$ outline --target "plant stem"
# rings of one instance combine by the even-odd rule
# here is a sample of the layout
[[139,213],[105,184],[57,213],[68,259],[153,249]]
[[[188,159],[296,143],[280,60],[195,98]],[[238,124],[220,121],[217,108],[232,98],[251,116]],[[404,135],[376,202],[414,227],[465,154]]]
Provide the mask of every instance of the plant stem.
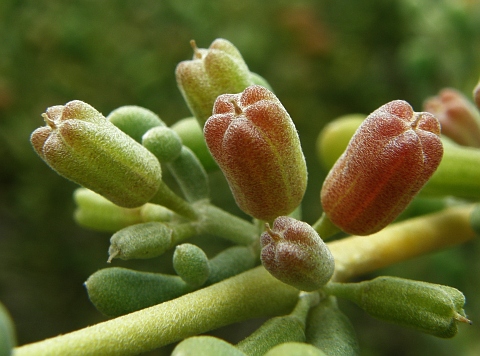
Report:
[[332,223],[325,213],[322,213],[321,217],[315,222],[312,226],[319,235],[324,241],[332,237],[338,233],[341,232],[341,229]]
[[198,229],[199,233],[207,233],[226,239],[235,243],[236,244],[248,246],[255,242],[259,235],[257,228],[254,224],[229,213],[213,205],[207,203],[197,207],[199,213],[201,217],[198,223]]
[[158,204],[163,206],[173,211],[178,214],[183,216],[191,220],[197,220],[198,215],[194,208],[186,201],[173,192],[166,184],[162,181],[160,186],[157,192],[154,196],[150,201],[150,203]]
[[327,244],[335,259],[335,271],[333,281],[343,281],[426,253],[463,243],[473,238],[475,234],[470,225],[469,218],[474,205],[468,205],[443,210],[443,211],[407,220],[391,225],[379,232],[368,236],[352,236],[348,238],[331,242]]
[[[283,283],[272,277],[260,266],[224,281],[164,303],[83,329],[35,343],[16,348],[12,356],[41,355],[130,355],[148,351],[193,335],[209,331],[225,325],[256,317],[289,313],[298,299],[298,290]],[[423,216],[392,225],[377,233],[369,236],[354,236],[327,244],[335,257],[336,264],[335,281],[341,281],[438,249],[462,243],[472,239],[475,235],[469,224],[469,218],[473,205],[447,209],[437,213]]]

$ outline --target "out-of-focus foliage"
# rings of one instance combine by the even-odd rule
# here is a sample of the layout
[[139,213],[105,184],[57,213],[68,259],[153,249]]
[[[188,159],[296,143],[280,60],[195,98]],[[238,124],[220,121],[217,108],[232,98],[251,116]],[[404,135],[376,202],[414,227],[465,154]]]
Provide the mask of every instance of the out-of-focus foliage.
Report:
[[[405,99],[418,111],[423,100],[445,86],[455,87],[469,95],[480,74],[480,5],[475,1],[439,0],[416,1],[395,0],[323,1],[307,0],[237,1],[231,0],[93,1],[2,0],[0,4],[0,298],[15,319],[20,344],[67,332],[102,319],[89,303],[81,283],[94,271],[105,266],[109,236],[81,229],[74,225],[72,195],[74,185],[55,174],[36,156],[28,141],[29,133],[43,124],[40,115],[47,107],[78,99],[87,102],[105,114],[122,105],[139,105],[154,111],[169,125],[190,114],[175,84],[174,69],[179,61],[191,58],[190,40],[194,38],[200,47],[207,47],[216,37],[226,38],[237,46],[251,69],[267,79],[297,125],[309,169],[309,184],[304,202],[304,219],[312,223],[320,214],[318,194],[324,174],[314,155],[315,137],[325,123],[339,115],[354,112],[367,113],[393,99]],[[462,330],[453,341],[438,340],[375,322],[348,305],[366,355],[398,354],[421,355],[476,354],[479,350],[478,327]],[[476,243],[392,267],[397,275],[452,285],[467,294],[467,310],[475,323],[480,318],[479,261],[480,245]],[[238,212],[222,177],[215,174],[215,202],[221,205],[228,203],[231,211]],[[133,262],[141,268],[144,262]]]

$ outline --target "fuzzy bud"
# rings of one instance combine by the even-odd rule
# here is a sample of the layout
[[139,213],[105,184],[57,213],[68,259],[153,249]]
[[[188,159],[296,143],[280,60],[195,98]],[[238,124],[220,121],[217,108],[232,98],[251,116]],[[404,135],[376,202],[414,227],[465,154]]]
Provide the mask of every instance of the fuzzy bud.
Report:
[[320,288],[328,282],[332,276],[334,271],[334,259],[329,249],[312,227],[308,224],[286,216],[281,216],[274,221],[272,229],[267,225],[267,231],[261,235],[261,244],[262,248],[261,255],[262,264],[272,275],[281,281],[304,291],[312,291]]
[[452,338],[457,332],[457,322],[471,323],[466,317],[463,308],[466,299],[461,292],[454,288],[446,286],[394,277],[385,276],[358,283],[331,283],[325,288],[326,292],[352,301],[372,316],[404,326],[414,328],[420,331],[442,338]]
[[424,112],[416,113],[406,101],[397,100],[384,105],[369,115],[355,133],[343,155],[339,158],[325,180],[321,192],[321,200],[324,211],[330,221],[347,233],[361,235],[369,235],[382,229],[394,220],[407,206],[436,170],[442,158],[443,148],[440,138],[440,126],[437,119],[432,114]]
[[155,195],[161,184],[161,169],[160,164],[153,154],[129,136],[116,127],[91,106],[81,101],[72,101],[63,106],[49,107],[43,116],[47,125],[34,131],[31,136],[31,142],[38,155],[53,169],[59,174],[103,196],[119,206],[130,208],[138,207],[146,203]]
[[298,135],[292,120],[276,96],[264,87],[252,85],[239,94],[227,94],[219,96],[215,104],[213,114],[205,124],[204,133],[208,148],[223,172],[238,205],[244,212],[258,219],[270,221],[281,215],[288,215],[301,203],[307,184],[307,170]]
[[233,44],[224,39],[216,39],[208,49],[198,49],[193,41],[191,42],[194,49],[194,55],[192,60],[180,62],[176,69],[176,77],[178,86],[191,111],[202,126],[211,114],[215,100],[219,95],[227,93],[236,93],[240,92],[253,83],[250,72],[239,51]]

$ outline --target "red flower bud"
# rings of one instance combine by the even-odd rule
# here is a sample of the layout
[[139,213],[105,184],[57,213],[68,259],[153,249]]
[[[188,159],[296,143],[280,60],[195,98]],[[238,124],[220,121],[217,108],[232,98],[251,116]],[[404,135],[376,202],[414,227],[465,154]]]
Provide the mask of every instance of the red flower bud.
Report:
[[264,87],[252,85],[239,94],[227,94],[219,96],[214,105],[213,114],[205,124],[204,133],[208,148],[222,170],[227,180],[238,205],[244,212],[258,219],[270,221],[281,215],[288,215],[300,204],[306,188],[307,178],[306,165],[299,138],[292,120],[276,96]]
[[267,223],[267,231],[261,235],[261,244],[262,248],[261,255],[262,264],[272,275],[281,281],[304,291],[312,291],[320,288],[326,284],[332,276],[334,271],[334,259],[329,249],[314,229],[308,224],[286,216],[280,216],[274,221],[272,230]]
[[325,213],[332,222],[346,232],[359,235],[367,235],[377,232],[393,221],[406,207],[435,171],[442,159],[443,149],[440,137],[440,126],[438,121],[432,114],[424,112],[416,113],[406,101],[397,100],[384,105],[369,115],[353,136],[346,150],[330,171],[322,187],[321,200]]

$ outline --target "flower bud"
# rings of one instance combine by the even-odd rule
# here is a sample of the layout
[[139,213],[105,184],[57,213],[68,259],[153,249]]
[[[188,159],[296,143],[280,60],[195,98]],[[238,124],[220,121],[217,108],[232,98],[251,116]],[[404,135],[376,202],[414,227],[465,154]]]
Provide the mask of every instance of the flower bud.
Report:
[[185,282],[194,287],[198,287],[204,284],[210,275],[210,267],[208,258],[203,250],[199,247],[195,245],[186,243],[176,246],[173,258],[173,266],[178,276],[180,276]]
[[16,344],[16,336],[15,327],[10,315],[7,309],[0,302],[0,355],[13,355],[13,349]]
[[194,56],[192,60],[180,62],[176,69],[177,84],[191,111],[202,126],[211,114],[215,100],[219,95],[227,93],[237,93],[242,91],[248,86],[253,84],[249,70],[240,53],[235,46],[228,41],[223,39],[216,39],[208,49],[198,49],[193,41],[191,42],[194,49]]
[[343,155],[339,158],[325,180],[321,192],[321,200],[324,211],[330,221],[347,233],[361,235],[367,235],[377,232],[393,221],[407,206],[436,170],[442,158],[443,148],[440,138],[440,126],[437,119],[432,114],[424,112],[416,113],[406,101],[397,100],[384,105],[369,115],[355,133]]
[[415,329],[441,338],[450,338],[456,335],[458,322],[471,323],[466,317],[463,308],[466,299],[461,292],[454,288],[446,286],[394,277],[385,276],[358,283],[332,283],[326,286],[325,291],[340,297],[345,298],[354,302],[369,314],[377,318]]
[[313,228],[306,223],[294,219],[290,217],[280,216],[274,221],[272,230],[267,223],[267,231],[261,235],[261,258],[263,266],[275,277],[285,283],[305,291],[312,291],[320,288],[328,282],[332,276],[334,271],[334,259],[328,248]]
[[182,140],[175,131],[165,126],[158,126],[148,130],[142,137],[141,140],[142,145],[155,155],[160,162],[170,162],[179,156],[182,149]]
[[122,106],[112,111],[106,118],[108,120],[121,130],[140,143],[141,143],[143,135],[151,128],[159,126],[166,126],[164,122],[153,112],[145,108],[137,106]]
[[114,317],[126,314],[158,304],[178,297],[192,291],[193,288],[186,283],[178,276],[146,272],[142,272],[124,268],[114,267],[99,270],[90,276],[85,283],[89,298],[96,308],[102,313],[108,316]]
[[146,203],[155,195],[161,183],[161,169],[158,160],[145,148],[104,118],[99,112],[89,105],[80,101],[72,101],[63,106],[56,106],[49,108],[43,116],[48,125],[34,131],[31,136],[31,143],[38,154],[49,166],[62,176],[98,193],[119,206],[130,208],[138,207]]
[[280,102],[273,93],[263,87],[254,85],[247,88],[243,93],[220,95],[215,103],[213,114],[205,124],[204,133],[208,148],[222,170],[238,205],[244,212],[258,219],[270,221],[281,215],[288,215],[300,204],[306,188],[307,180],[306,165],[299,138],[292,120]]
[[330,353],[328,355],[318,348],[312,345],[306,343],[300,342],[285,342],[274,347],[264,354],[264,356],[330,356]]
[[459,144],[466,146],[480,147],[480,114],[472,103],[461,93],[453,89],[447,88],[439,92],[438,96],[427,99],[424,104],[424,109],[437,117],[441,125],[441,130],[442,134],[450,138]]

